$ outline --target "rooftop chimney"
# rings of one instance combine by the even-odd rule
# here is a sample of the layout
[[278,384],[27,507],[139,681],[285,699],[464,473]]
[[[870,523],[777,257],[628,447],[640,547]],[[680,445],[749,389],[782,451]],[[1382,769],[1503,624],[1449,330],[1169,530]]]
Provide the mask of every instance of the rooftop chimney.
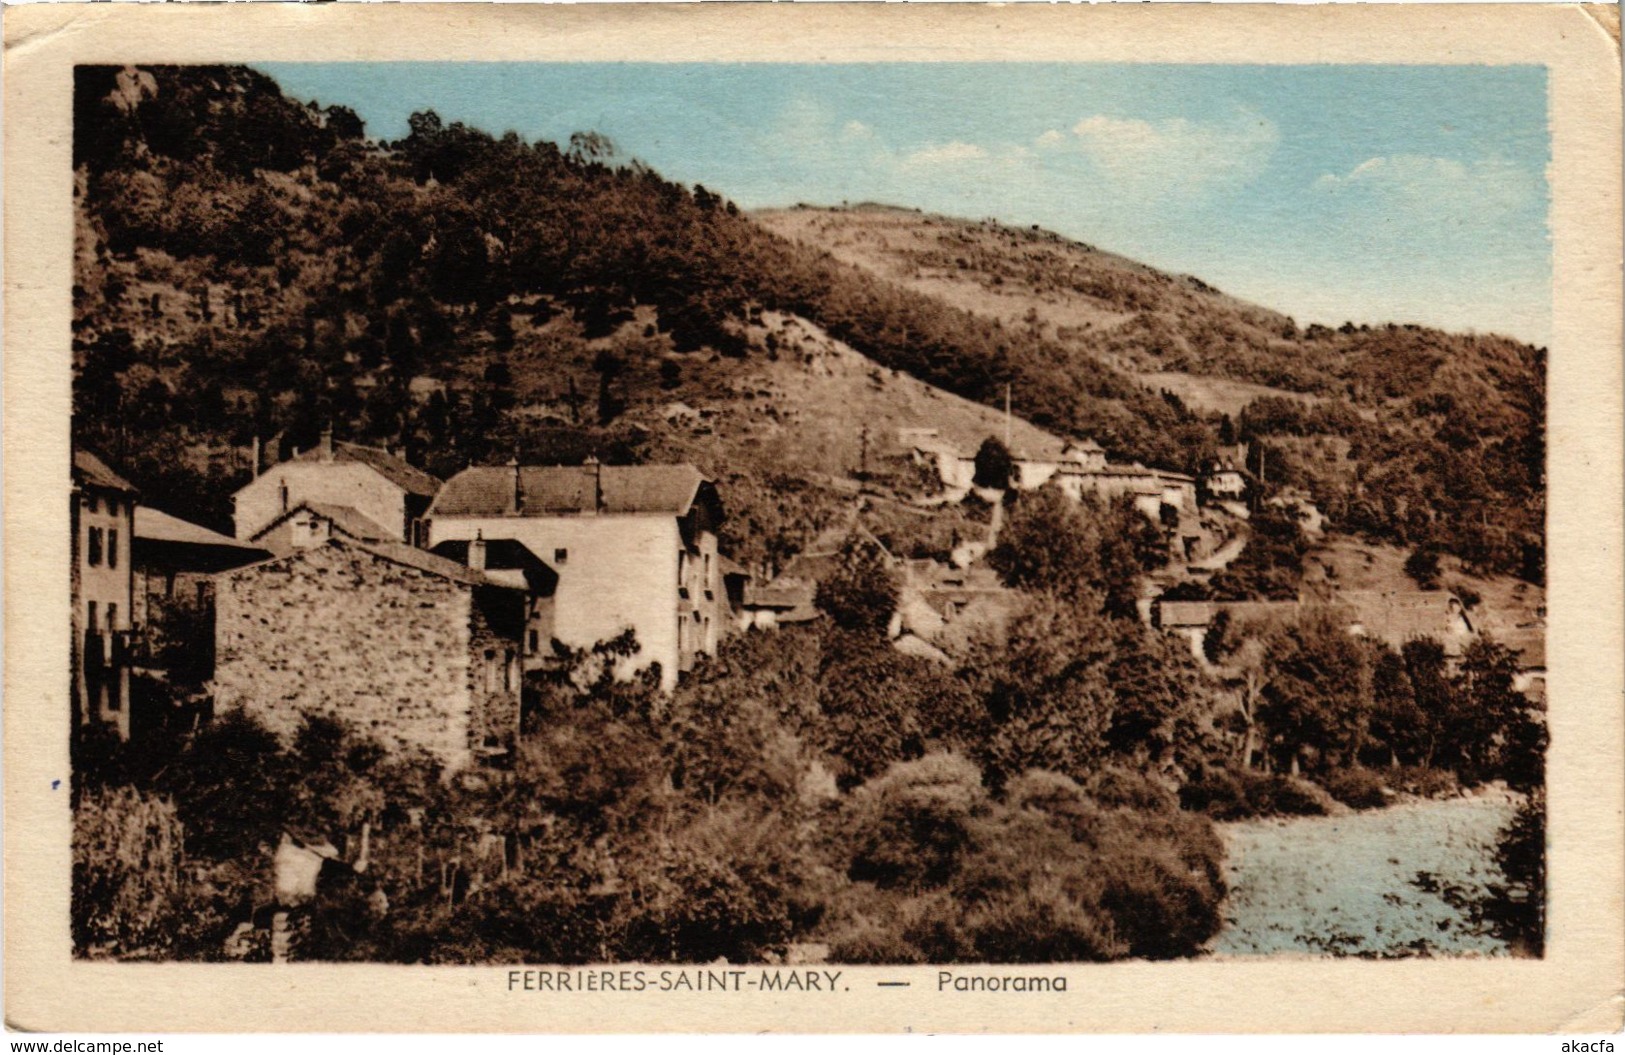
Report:
[[512,513],[517,515],[522,511],[523,503],[523,497],[520,467],[516,457],[510,459],[507,464],[512,471]]
[[319,456],[322,461],[333,461],[333,438],[331,424],[323,428],[321,435],[319,449]]
[[591,477],[592,495],[592,503],[589,511],[596,513],[603,509],[603,498],[601,472],[602,465],[595,456],[589,455],[584,463],[584,467]]
[[477,530],[475,539],[468,544],[467,565],[471,570],[482,571],[486,568],[486,543],[483,537],[483,532]]

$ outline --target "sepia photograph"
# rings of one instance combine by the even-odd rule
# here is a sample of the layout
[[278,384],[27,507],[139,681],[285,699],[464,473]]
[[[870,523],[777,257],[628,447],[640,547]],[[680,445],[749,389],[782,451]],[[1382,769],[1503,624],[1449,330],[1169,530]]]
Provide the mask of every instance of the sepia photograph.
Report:
[[67,745],[68,925],[73,964],[477,966],[506,991],[841,993],[861,968],[931,969],[873,983],[949,993],[1067,993],[1076,965],[1177,963],[1227,968],[1341,960],[1539,963],[1549,952],[1548,717],[1581,701],[1547,689],[1549,406],[1554,309],[1552,68],[1539,62],[773,61],[264,60],[71,63],[69,333],[63,336],[65,517],[66,607],[28,614],[69,627],[48,735]]

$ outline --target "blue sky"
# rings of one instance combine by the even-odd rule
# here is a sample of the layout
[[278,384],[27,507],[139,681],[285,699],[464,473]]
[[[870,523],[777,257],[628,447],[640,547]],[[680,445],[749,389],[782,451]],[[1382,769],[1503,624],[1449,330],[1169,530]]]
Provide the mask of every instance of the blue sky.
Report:
[[562,141],[575,131],[595,129],[672,180],[706,185],[746,207],[874,201],[1050,229],[1168,270],[1194,274],[1225,291],[1292,314],[1301,322],[1410,322],[1507,334],[1544,345],[1550,335],[1546,77],[1543,67],[1201,66],[897,63],[871,64],[260,64],[292,97],[351,106],[375,137],[401,138],[409,113],[423,108],[489,131]]

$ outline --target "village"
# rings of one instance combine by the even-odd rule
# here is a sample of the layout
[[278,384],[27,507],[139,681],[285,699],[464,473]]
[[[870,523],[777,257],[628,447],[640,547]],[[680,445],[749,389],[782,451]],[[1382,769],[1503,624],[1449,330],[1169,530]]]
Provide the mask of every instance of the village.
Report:
[[[1314,611],[1396,650],[1427,637],[1458,657],[1482,617],[1448,589],[1343,589],[1327,578],[1287,600],[1188,599],[1247,546],[1251,479],[1244,446],[1209,464],[1201,477],[1108,461],[1104,449],[1086,438],[1011,454],[1002,487],[978,480],[978,458],[926,428],[898,429],[892,454],[935,474],[937,490],[914,500],[927,508],[979,499],[993,510],[984,538],[962,540],[946,561],[895,556],[854,518],[824,533],[780,569],[748,569],[717,549],[727,497],[694,465],[474,465],[441,482],[391,450],[335,440],[329,428],[315,448],[267,458],[255,443],[252,480],[235,493],[233,537],[142,504],[139,491],[96,454],[78,450],[73,461],[72,688],[76,724],[107,728],[126,740],[146,725],[191,721],[240,708],[285,737],[312,713],[351,724],[389,747],[427,751],[450,773],[510,755],[519,731],[527,675],[558,665],[561,656],[630,634],[636,648],[612,660],[618,678],[650,671],[667,693],[731,635],[774,630],[819,619],[815,593],[845,547],[856,540],[878,552],[900,586],[886,632],[897,651],[944,665],[1009,617],[1014,595],[985,559],[998,542],[1005,495],[1052,487],[1075,503],[1085,496],[1129,502],[1165,536],[1169,560],[1142,582],[1136,608],[1143,623],[1188,643],[1193,659],[1218,678],[1227,675],[1203,647],[1215,622],[1291,623]],[[1530,623],[1498,635],[1519,656],[1518,690],[1539,698],[1544,690],[1543,628]],[[1314,537],[1324,530],[1308,495],[1272,496]]]

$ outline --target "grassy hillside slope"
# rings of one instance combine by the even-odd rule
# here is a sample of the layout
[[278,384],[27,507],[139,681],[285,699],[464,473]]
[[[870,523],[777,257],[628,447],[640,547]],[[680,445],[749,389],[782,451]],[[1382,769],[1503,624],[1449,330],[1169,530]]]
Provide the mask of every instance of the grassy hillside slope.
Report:
[[[635,461],[681,453],[735,485],[735,506],[767,535],[766,552],[787,551],[835,514],[860,447],[900,424],[937,424],[967,446],[999,427],[996,413],[1009,386],[1017,414],[1050,435],[1093,435],[1116,458],[1191,471],[1239,430],[1257,438],[1335,432],[1355,453],[1333,473],[1273,460],[1283,480],[1317,488],[1335,522],[1408,544],[1437,544],[1499,567],[1515,566],[1540,527],[1538,353],[1505,341],[1412,331],[1300,331],[1284,317],[1056,236],[889,210],[807,210],[753,220],[710,189],[674,185],[589,132],[564,145],[500,138],[420,112],[401,142],[374,142],[349,110],[288,100],[272,80],[242,67],[79,68],[76,72],[75,437],[121,463],[158,506],[222,527],[254,435],[304,447],[331,421],[349,438],[392,446],[439,474],[491,459]],[[1251,400],[1232,421],[1134,381],[1153,369],[1324,396],[1307,412],[1299,399]],[[666,406],[676,402],[707,412],[701,431]]]

